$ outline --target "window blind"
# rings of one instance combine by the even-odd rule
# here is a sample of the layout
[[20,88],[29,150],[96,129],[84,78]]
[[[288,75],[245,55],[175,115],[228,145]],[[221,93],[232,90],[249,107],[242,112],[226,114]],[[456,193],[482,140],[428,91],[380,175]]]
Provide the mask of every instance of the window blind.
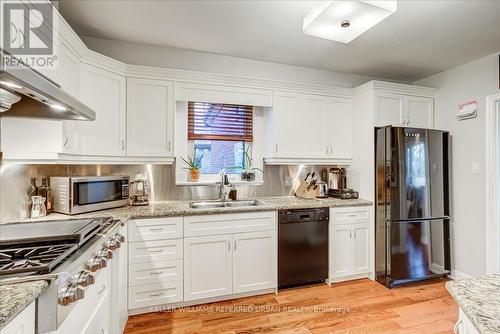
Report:
[[188,104],[188,140],[212,140],[241,141],[252,142],[253,138],[253,119],[252,106],[244,105],[218,104],[199,102],[194,102],[190,101]]

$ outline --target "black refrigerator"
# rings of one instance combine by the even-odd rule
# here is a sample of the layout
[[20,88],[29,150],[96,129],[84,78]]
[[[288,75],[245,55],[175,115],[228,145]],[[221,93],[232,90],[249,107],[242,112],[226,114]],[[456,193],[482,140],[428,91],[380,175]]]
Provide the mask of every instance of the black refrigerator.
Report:
[[450,269],[449,170],[449,132],[435,130],[388,126],[375,129],[375,171],[376,175],[375,196],[376,203],[375,232],[375,262],[376,280],[388,287],[443,276],[449,273]]

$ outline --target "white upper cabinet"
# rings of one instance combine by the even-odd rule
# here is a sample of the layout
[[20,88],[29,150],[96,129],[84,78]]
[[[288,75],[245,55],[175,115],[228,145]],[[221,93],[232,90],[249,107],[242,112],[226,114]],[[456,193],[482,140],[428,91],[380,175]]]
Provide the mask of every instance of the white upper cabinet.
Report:
[[269,112],[268,128],[270,149],[266,163],[328,163],[345,162],[351,159],[352,142],[351,138],[352,120],[352,108],[350,99],[337,98],[325,96],[290,92],[275,92],[273,96],[273,108]]
[[406,98],[407,124],[408,125],[414,127],[418,127],[429,128],[433,127],[433,98],[423,97],[418,97],[410,96]]
[[429,97],[410,96],[406,95],[396,94],[381,92],[375,92],[375,126],[398,125],[416,127],[429,128],[433,127],[433,98]]
[[324,123],[328,146],[328,156],[340,160],[347,160],[352,158],[352,103],[351,99],[343,98],[330,98],[326,100],[325,121]]
[[173,82],[167,81],[154,80],[134,78],[127,78],[127,155],[132,156],[155,157],[167,157],[173,155],[173,146],[172,142],[173,134],[173,111],[174,107],[173,92]]
[[384,93],[376,93],[375,97],[376,111],[376,119],[375,121],[376,125],[381,126],[394,124],[395,125],[404,124],[405,119],[404,108],[404,96],[394,94]]
[[116,74],[102,69],[98,67],[83,63],[81,66],[80,99],[97,113],[95,121],[81,121],[78,126],[81,149],[81,153],[85,155],[118,156],[125,156],[126,98],[126,79],[122,76]]

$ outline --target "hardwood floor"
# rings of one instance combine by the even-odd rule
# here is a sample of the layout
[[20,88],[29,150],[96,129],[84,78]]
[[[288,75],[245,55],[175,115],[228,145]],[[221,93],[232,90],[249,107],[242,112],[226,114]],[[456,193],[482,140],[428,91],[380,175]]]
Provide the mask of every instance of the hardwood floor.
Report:
[[451,333],[458,316],[458,308],[452,297],[448,293],[442,281],[396,288],[390,290],[375,282],[366,279],[336,284],[331,287],[320,285],[284,290],[277,295],[273,294],[207,304],[172,312],[152,313],[129,317],[125,334],[210,333],[288,333],[292,334],[313,333],[333,333],[337,334],[358,333],[401,333],[408,334]]

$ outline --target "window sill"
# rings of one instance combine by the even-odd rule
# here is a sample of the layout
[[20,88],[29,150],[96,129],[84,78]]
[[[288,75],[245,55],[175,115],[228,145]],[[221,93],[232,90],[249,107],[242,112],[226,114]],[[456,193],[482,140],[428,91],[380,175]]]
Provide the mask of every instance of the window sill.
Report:
[[[176,182],[176,186],[217,186],[221,183],[218,181],[208,181],[203,180],[195,182],[190,181],[182,182]],[[260,180],[252,181],[243,181],[239,180],[233,181],[230,180],[230,183],[238,186],[239,185],[247,185],[260,186],[264,184],[264,181],[258,181]]]

